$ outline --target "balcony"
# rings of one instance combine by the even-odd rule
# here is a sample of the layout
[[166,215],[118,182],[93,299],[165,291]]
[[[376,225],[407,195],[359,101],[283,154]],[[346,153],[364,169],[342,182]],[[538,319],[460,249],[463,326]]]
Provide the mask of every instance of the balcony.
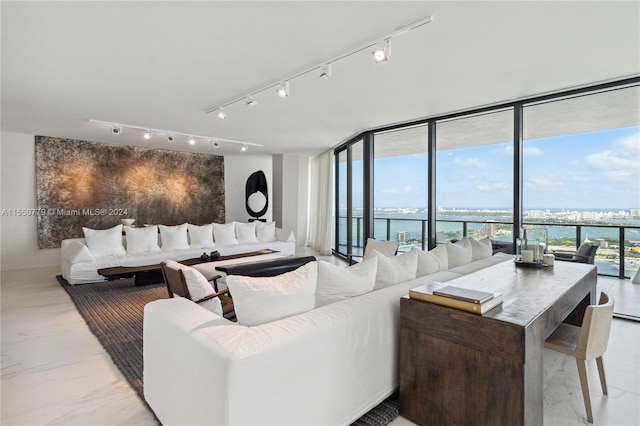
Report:
[[[624,225],[524,222],[524,226],[529,229],[546,228],[549,251],[560,250],[568,251],[574,250],[587,239],[599,245],[595,261],[599,275],[620,278],[631,278],[640,267],[640,226]],[[429,246],[426,240],[428,225],[427,219],[403,218],[374,218],[374,234],[376,239],[385,240],[394,240],[399,239],[401,243],[399,251],[407,251],[414,246],[424,250]],[[444,232],[445,241],[457,240],[465,236],[481,239],[487,237],[497,242],[503,242],[510,246],[513,240],[513,223],[504,221],[440,220],[436,221],[437,230]],[[357,255],[363,253],[363,228],[362,217],[354,216],[352,226],[352,246],[351,253]],[[338,246],[338,253],[347,254],[346,238],[340,240]],[[347,218],[340,216],[339,223],[341,228],[346,229]],[[341,237],[347,232],[340,232]]]

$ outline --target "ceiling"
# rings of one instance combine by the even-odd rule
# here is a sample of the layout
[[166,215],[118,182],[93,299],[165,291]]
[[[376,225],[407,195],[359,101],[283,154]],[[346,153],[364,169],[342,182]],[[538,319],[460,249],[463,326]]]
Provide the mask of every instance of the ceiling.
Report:
[[[215,150],[209,140],[199,140],[191,147],[182,136],[170,143],[157,131],[149,141],[142,138],[142,130],[124,129],[122,136],[112,135],[108,124],[89,123],[90,119],[261,144],[250,147],[249,154],[317,155],[364,130],[575,87],[640,75],[640,1],[499,2],[363,1],[308,2],[258,1],[25,2],[1,1],[1,123],[2,131],[208,153],[239,154],[239,145],[223,143]],[[227,120],[204,112],[376,40],[430,15],[434,21],[392,39],[391,60],[375,65],[369,48],[332,63],[332,79],[319,79],[320,69],[291,80],[291,96],[281,99],[272,87],[254,96],[259,105],[248,108],[242,100],[226,108]]]

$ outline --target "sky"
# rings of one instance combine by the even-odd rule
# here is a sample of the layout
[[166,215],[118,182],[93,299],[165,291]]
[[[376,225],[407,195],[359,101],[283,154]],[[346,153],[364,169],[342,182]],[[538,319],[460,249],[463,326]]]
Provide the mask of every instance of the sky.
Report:
[[[640,208],[640,126],[528,140],[524,142],[523,177],[523,203],[525,209],[549,208],[584,209],[621,209]],[[436,177],[437,185],[437,205],[446,208],[511,208],[513,187],[513,144],[507,143],[438,152]],[[375,163],[374,207],[426,207],[427,181],[426,153],[406,156],[377,159]],[[354,188],[361,188],[361,178],[358,182],[355,176],[361,176],[361,164],[354,164]],[[354,191],[354,206],[361,206],[362,192]]]

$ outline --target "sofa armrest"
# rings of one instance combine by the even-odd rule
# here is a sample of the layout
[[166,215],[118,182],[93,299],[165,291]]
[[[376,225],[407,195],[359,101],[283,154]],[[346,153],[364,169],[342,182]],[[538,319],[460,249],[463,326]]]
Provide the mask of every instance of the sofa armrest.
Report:
[[296,240],[293,231],[288,229],[277,228],[275,229],[276,233],[276,237],[278,241],[289,242],[296,242]]

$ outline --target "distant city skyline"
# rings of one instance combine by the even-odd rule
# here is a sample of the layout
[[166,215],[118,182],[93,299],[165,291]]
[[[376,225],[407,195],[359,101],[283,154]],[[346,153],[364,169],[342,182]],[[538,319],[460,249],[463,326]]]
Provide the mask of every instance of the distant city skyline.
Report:
[[[596,209],[627,210],[640,208],[640,126],[630,127],[528,140],[524,141],[523,180],[523,204],[525,209]],[[437,205],[448,208],[512,208],[513,171],[512,167],[513,143],[501,143],[454,150],[437,152]],[[427,153],[375,159],[374,207],[405,207],[426,205],[427,183]],[[354,206],[362,207],[362,162],[354,162]]]

